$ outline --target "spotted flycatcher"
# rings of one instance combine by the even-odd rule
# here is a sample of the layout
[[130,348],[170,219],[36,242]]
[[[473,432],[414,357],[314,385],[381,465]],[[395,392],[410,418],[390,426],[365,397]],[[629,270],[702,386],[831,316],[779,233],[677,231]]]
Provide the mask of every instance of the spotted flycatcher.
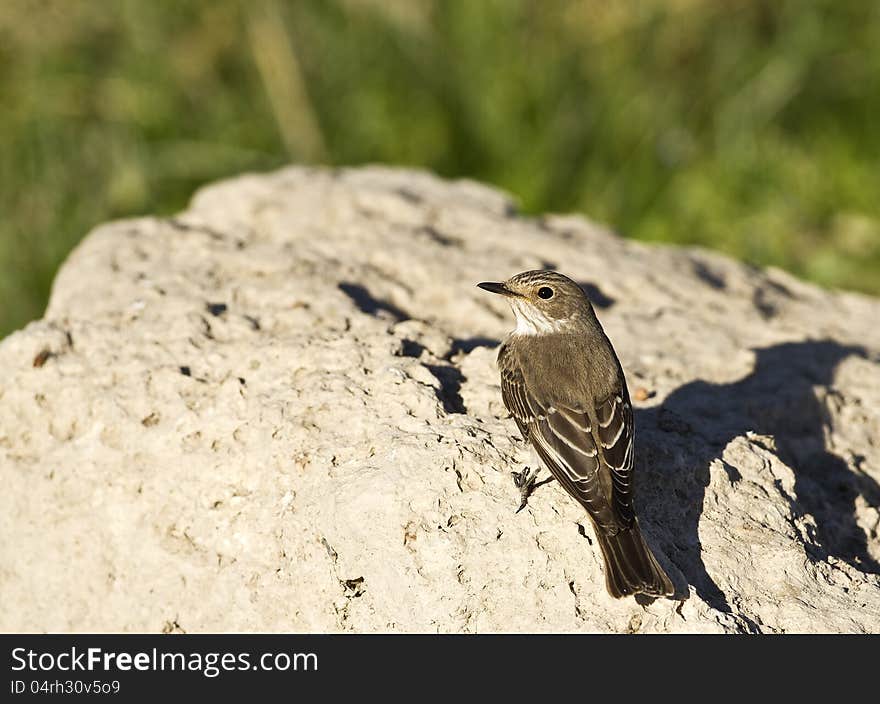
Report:
[[[498,354],[503,402],[521,431],[561,486],[588,511],[605,561],[606,587],[615,598],[639,593],[655,597],[672,595],[675,588],[643,539],[633,508],[633,413],[622,368],[616,354],[580,285],[557,272],[528,270],[500,283],[480,283],[478,287],[506,297],[516,317],[517,328],[504,339]],[[524,485],[524,500],[534,478],[525,473],[517,485]]]

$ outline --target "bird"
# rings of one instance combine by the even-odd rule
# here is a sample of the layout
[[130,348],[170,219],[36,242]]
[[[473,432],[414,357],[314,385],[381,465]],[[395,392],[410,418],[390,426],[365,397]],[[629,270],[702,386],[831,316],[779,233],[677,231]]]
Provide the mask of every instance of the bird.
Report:
[[[515,421],[525,441],[530,442],[554,478],[587,511],[604,559],[606,589],[613,598],[642,595],[652,598],[673,596],[675,587],[645,541],[634,510],[633,497],[634,416],[622,366],[583,289],[575,281],[556,271],[535,270],[519,273],[503,282],[485,282],[477,284],[481,289],[505,297],[516,317],[516,327],[501,343],[497,357],[503,403]],[[527,468],[521,473],[512,473],[525,503],[536,479]]]

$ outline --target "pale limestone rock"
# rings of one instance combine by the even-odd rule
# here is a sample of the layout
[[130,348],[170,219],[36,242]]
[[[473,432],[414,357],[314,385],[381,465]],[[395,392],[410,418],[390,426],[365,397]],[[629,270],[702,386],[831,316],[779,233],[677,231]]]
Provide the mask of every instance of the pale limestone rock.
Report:
[[[880,356],[880,302],[863,296],[825,292],[775,270],[759,271],[706,251],[637,244],[575,217],[519,218],[505,195],[475,183],[442,181],[425,173],[377,168],[337,171],[292,168],[272,174],[246,176],[205,188],[174,220],[148,218],[102,225],[84,240],[58,274],[46,317],[0,342],[0,535],[0,631],[609,631],[613,632],[880,631]],[[600,558],[586,514],[553,482],[538,489],[522,513],[510,473],[536,461],[502,406],[492,347],[513,325],[505,303],[476,288],[475,283],[549,265],[585,283],[625,367],[637,407],[637,506],[646,535],[685,599],[640,604],[606,595]]]

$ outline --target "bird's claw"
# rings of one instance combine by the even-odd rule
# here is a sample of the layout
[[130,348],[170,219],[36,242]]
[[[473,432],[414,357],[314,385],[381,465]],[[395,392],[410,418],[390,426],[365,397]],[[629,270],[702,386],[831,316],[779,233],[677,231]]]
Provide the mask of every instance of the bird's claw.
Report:
[[515,486],[519,489],[521,496],[521,503],[516,512],[517,514],[526,507],[529,497],[534,489],[537,476],[537,471],[533,471],[527,466],[520,472],[511,472]]

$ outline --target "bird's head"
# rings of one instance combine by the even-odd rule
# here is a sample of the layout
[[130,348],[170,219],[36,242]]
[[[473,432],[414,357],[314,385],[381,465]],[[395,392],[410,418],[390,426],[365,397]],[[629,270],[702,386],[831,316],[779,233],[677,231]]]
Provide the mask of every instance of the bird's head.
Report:
[[517,323],[516,333],[534,335],[571,330],[593,317],[591,305],[586,295],[576,282],[557,272],[542,270],[534,270],[520,273],[503,282],[485,282],[477,284],[480,288],[503,296],[507,299],[516,317]]

